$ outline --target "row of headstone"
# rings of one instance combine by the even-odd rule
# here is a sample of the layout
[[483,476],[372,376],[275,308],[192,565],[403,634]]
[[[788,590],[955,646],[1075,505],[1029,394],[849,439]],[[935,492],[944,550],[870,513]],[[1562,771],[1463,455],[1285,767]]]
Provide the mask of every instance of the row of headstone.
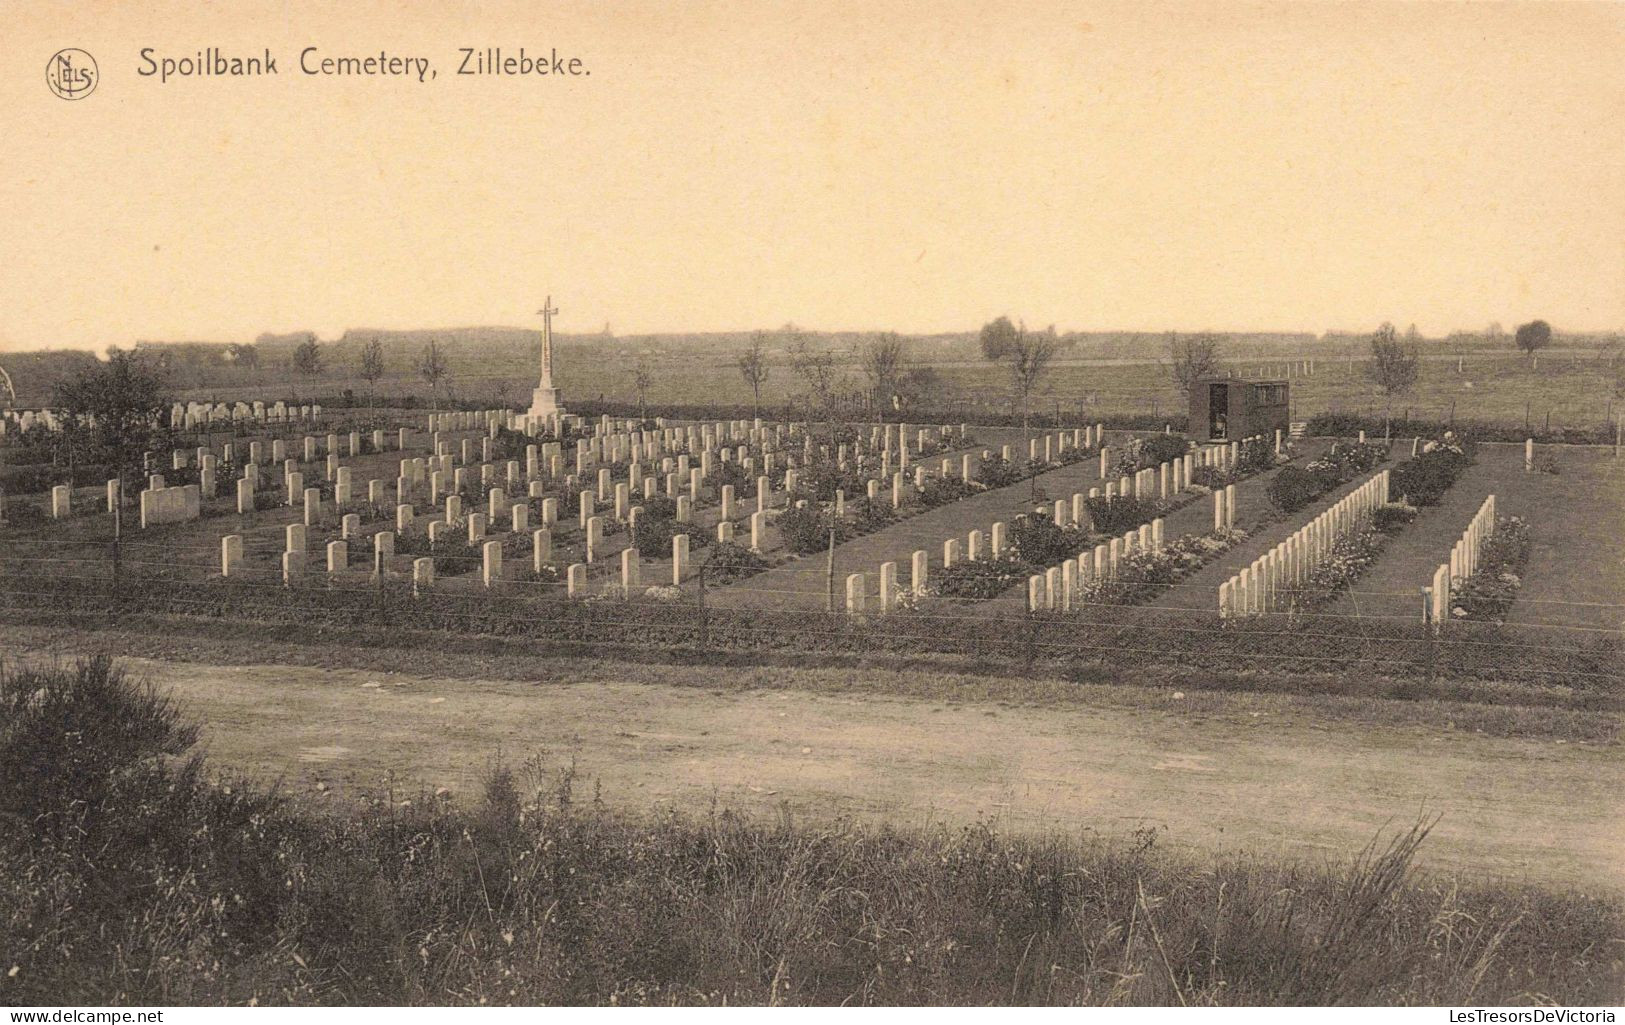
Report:
[[1494,534],[1496,523],[1496,497],[1492,494],[1486,497],[1451,550],[1448,561],[1437,568],[1432,576],[1431,585],[1423,588],[1423,618],[1437,630],[1440,624],[1449,621],[1453,594],[1477,572],[1483,546]]
[[1262,615],[1290,608],[1300,591],[1331,555],[1337,541],[1362,529],[1370,521],[1373,511],[1389,501],[1389,471],[1384,468],[1262,556],[1220,585],[1218,599],[1220,616],[1228,618]]
[[201,493],[198,485],[188,485],[176,487],[165,487],[160,476],[155,486],[151,486],[140,493],[140,528],[145,529],[158,525],[194,520],[199,517],[201,510]]
[[172,404],[168,423],[172,429],[187,429],[218,424],[230,424],[242,422],[283,423],[314,420],[320,417],[322,410],[321,404],[307,404],[292,406],[281,400],[269,405],[260,400],[249,403],[238,401],[229,405],[224,402],[211,403],[194,401]]
[[1044,573],[1030,575],[1027,586],[1027,607],[1030,612],[1071,612],[1078,601],[1094,587],[1118,579],[1122,563],[1138,551],[1160,553],[1164,545],[1164,520],[1159,517],[1153,520],[1048,569]]
[[0,411],[0,438],[12,431],[28,431],[38,426],[55,432],[62,428],[62,419],[52,409],[38,410],[10,410]]

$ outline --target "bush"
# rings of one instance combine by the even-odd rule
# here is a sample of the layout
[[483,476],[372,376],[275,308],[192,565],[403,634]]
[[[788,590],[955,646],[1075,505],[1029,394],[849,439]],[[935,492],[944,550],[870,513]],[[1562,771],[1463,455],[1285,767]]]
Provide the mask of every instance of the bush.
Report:
[[[1553,426],[1550,430],[1512,422],[1464,420],[1452,421],[1395,418],[1388,426],[1393,437],[1437,437],[1450,432],[1489,441],[1522,443],[1527,437],[1541,442],[1610,445],[1614,438],[1614,425],[1600,422],[1586,427]],[[1362,429],[1372,436],[1385,433],[1384,417],[1344,413],[1321,413],[1308,418],[1306,435],[1316,437],[1355,437]]]
[[49,511],[37,501],[14,497],[3,497],[3,514],[0,519],[6,526],[21,527],[37,527],[51,522]]
[[767,562],[761,555],[741,544],[730,542],[721,542],[709,548],[709,554],[704,564],[706,583],[713,585],[725,585],[750,576],[767,568]]
[[1390,474],[1390,492],[1399,495],[1415,506],[1434,506],[1472,462],[1460,449],[1441,447],[1422,454],[1395,467]]
[[998,597],[1034,573],[1035,566],[1006,554],[994,559],[981,559],[973,561],[962,561],[936,572],[931,578],[927,587],[928,593],[942,597],[970,600],[984,600]]
[[976,472],[976,479],[988,488],[993,489],[1009,486],[1023,479],[1016,467],[997,453],[991,453],[982,460]]
[[641,557],[649,559],[669,559],[672,555],[672,538],[678,535],[689,534],[691,551],[709,545],[710,535],[692,523],[681,523],[672,518],[647,519],[640,515],[634,545]]
[[[778,518],[776,525],[780,532],[786,549],[794,554],[803,555],[826,550],[828,546],[830,524],[829,513],[810,503],[804,508],[791,508]],[[837,524],[837,541],[842,540],[841,524]]]
[[[865,481],[855,468],[840,469],[839,464],[832,460],[826,460],[802,469],[798,474],[798,492],[817,502],[833,503],[838,490],[849,496],[861,493],[865,486]],[[783,469],[775,469],[775,478],[782,487]]]
[[1147,497],[1138,499],[1131,496],[1109,499],[1102,497],[1087,499],[1086,503],[1094,530],[1098,533],[1110,536],[1122,534],[1154,519],[1160,514],[1161,504],[1158,500]]
[[897,514],[891,507],[889,499],[870,499],[866,496],[853,501],[847,501],[846,511],[851,523],[853,536],[858,536],[882,529],[897,520]]
[[1190,442],[1184,435],[1170,434],[1153,434],[1143,440],[1140,449],[1142,468],[1158,466],[1163,463],[1181,459],[1190,449]]
[[1311,471],[1293,466],[1286,466],[1279,471],[1270,482],[1266,490],[1267,499],[1281,512],[1290,514],[1307,506],[1327,489],[1324,480]]
[[925,485],[920,494],[920,501],[928,508],[934,508],[960,501],[979,492],[974,486],[957,477],[931,477],[926,480]]
[[637,504],[643,509],[639,516],[640,531],[644,525],[657,520],[669,520],[676,517],[676,501],[661,494],[653,497],[640,499]]
[[72,669],[29,669],[0,675],[0,817],[46,840],[86,842],[92,847],[122,841],[110,820],[149,815],[164,799],[163,770],[155,758],[183,754],[198,739],[198,726],[184,721],[170,699],[135,681],[103,655],[79,661]]
[[1375,529],[1387,534],[1396,533],[1404,527],[1415,521],[1418,511],[1415,507],[1400,503],[1388,503],[1378,507],[1373,511],[1372,524]]
[[1047,568],[1058,564],[1074,556],[1087,545],[1088,537],[1083,531],[1061,527],[1043,513],[1036,513],[1016,518],[1010,527],[1009,540],[1012,552],[1017,559],[1032,566]]
[[1521,579],[1531,545],[1527,523],[1517,517],[1499,519],[1493,534],[1482,543],[1479,570],[1470,577],[1452,582],[1452,617],[1460,619],[1500,622],[1504,620],[1521,587]]

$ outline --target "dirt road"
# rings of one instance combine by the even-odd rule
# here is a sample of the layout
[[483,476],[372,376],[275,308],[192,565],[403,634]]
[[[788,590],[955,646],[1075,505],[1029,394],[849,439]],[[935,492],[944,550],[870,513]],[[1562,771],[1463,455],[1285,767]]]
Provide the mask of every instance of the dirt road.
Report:
[[574,758],[585,779],[600,781],[606,802],[629,808],[721,806],[770,817],[786,805],[798,819],[846,814],[909,823],[997,818],[1009,826],[1120,835],[1144,827],[1166,828],[1160,842],[1211,850],[1244,850],[1312,857],[1351,855],[1383,826],[1407,825],[1423,812],[1443,814],[1423,859],[1430,868],[1625,891],[1625,763],[1619,746],[1499,738],[1416,727],[1359,729],[1243,702],[1224,714],[1177,710],[1025,707],[1001,703],[951,703],[773,689],[730,691],[615,681],[574,685],[541,675],[532,683],[418,677],[353,670],[276,666],[221,667],[131,659],[131,666],[173,692],[203,721],[212,764],[283,779],[295,794],[378,789],[393,772],[397,792],[445,786],[466,800],[497,753],[512,766],[541,751],[555,766]]

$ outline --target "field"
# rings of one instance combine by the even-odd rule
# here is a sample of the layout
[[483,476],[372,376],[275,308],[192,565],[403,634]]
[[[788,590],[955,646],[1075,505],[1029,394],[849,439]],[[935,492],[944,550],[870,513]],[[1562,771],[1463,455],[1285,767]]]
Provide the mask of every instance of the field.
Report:
[[[1416,388],[1393,403],[1393,415],[1435,420],[1500,421],[1534,428],[1587,427],[1609,423],[1621,401],[1614,393],[1611,366],[1597,352],[1575,351],[1545,354],[1536,369],[1515,352],[1463,356],[1460,372],[1455,356],[1438,354],[1423,360]],[[651,408],[711,404],[749,407],[753,397],[729,353],[695,355],[666,352],[609,359],[580,343],[560,350],[558,374],[568,401],[638,404],[632,370],[642,360],[653,379],[645,398]],[[1061,360],[1034,395],[1034,410],[1087,419],[1128,415],[1181,416],[1186,410],[1156,349],[1135,360]],[[1353,360],[1317,357],[1313,375],[1291,378],[1294,420],[1322,412],[1351,412],[1382,416],[1385,401],[1366,375],[1363,354]],[[1000,369],[972,359],[935,360],[924,352],[912,366],[934,368],[940,383],[928,405],[954,411],[960,420],[1012,409],[1008,381]],[[448,395],[484,404],[522,400],[536,360],[515,355],[478,372],[454,362]],[[239,394],[264,395],[267,390],[333,396],[347,387],[365,402],[367,383],[341,373],[314,383],[262,371],[243,387],[223,385],[186,392],[184,398],[234,398]],[[763,390],[762,402],[776,407],[799,399],[806,389],[782,353]],[[391,375],[377,389],[392,400],[410,394],[427,404],[429,388],[409,376]],[[1237,361],[1230,369],[1247,376],[1275,376],[1288,361],[1284,359]],[[865,380],[855,360],[844,367],[849,386],[860,389]],[[1308,359],[1314,349],[1293,354]]]
[[[432,391],[413,369],[429,337],[440,339],[450,370],[438,390],[440,399],[495,406],[525,401],[536,377],[540,342],[535,331],[493,328],[432,332],[351,332],[341,341],[326,344],[325,370],[314,378],[291,371],[292,339],[262,340],[256,367],[221,362],[224,346],[154,346],[153,353],[168,353],[172,384],[180,398],[204,400],[305,396],[336,406],[347,389],[358,403],[397,403],[409,396],[427,406]],[[1412,390],[1394,399],[1392,413],[1421,420],[1496,422],[1534,430],[1595,427],[1611,423],[1621,401],[1617,340],[1589,337],[1563,340],[1532,364],[1508,342],[1492,345],[1482,339],[1424,340],[1419,378]],[[754,397],[735,365],[749,335],[630,337],[560,336],[556,368],[568,403],[639,404],[633,372],[642,366],[651,377],[644,399],[651,408],[703,405],[750,406]],[[1086,420],[1121,416],[1178,417],[1186,411],[1166,366],[1166,344],[1159,334],[1081,338],[1065,346],[1034,396],[1034,410]],[[1226,337],[1220,350],[1228,369],[1244,377],[1284,376],[1293,361],[1313,360],[1313,373],[1291,370],[1294,420],[1329,411],[1383,415],[1386,403],[1366,374],[1367,349],[1362,337],[1246,336]],[[975,422],[1013,409],[1006,375],[978,358],[974,334],[905,339],[902,370],[932,370],[934,377],[913,400],[917,418],[928,408]],[[85,361],[83,355],[20,353],[0,361],[11,369],[23,408],[49,403],[54,383]],[[769,372],[760,400],[773,408],[801,399],[807,384],[794,373],[782,334],[769,332]],[[813,335],[814,343],[843,355],[842,384],[858,392],[867,386],[855,354],[870,335]],[[373,386],[359,376],[360,345],[376,335],[386,346],[384,377]]]

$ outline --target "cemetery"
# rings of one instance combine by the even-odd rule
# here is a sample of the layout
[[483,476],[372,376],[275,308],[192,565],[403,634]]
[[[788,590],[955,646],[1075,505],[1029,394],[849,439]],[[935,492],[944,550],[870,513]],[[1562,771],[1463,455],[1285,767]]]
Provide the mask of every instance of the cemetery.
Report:
[[[1245,665],[1318,674],[1351,657],[1388,676],[1517,680],[1544,691],[1572,673],[1613,674],[1617,637],[1539,634],[1541,648],[1481,634],[1505,629],[1529,546],[1496,547],[1497,504],[1487,495],[1460,538],[1378,619],[1325,614],[1384,564],[1384,549],[1444,498],[1477,456],[1461,439],[1291,439],[1285,433],[1199,444],[1171,431],[1107,431],[1103,423],[1033,433],[956,424],[632,420],[486,408],[341,425],[319,410],[243,404],[237,409],[174,409],[172,418],[200,444],[145,455],[146,479],[7,497],[0,585],[35,610],[59,605],[285,622],[378,623],[560,643],[924,654],[951,659],[1055,660],[1081,671],[1121,656],[1175,666]],[[1537,476],[1532,448],[1516,475]]]

